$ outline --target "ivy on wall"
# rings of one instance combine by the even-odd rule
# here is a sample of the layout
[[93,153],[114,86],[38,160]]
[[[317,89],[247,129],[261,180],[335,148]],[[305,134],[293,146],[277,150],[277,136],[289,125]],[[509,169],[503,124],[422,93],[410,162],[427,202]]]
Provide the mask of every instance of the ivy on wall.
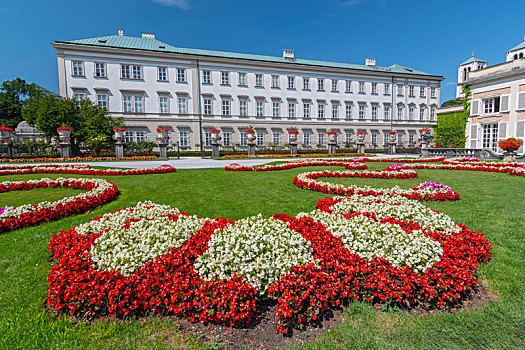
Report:
[[464,85],[463,88],[465,95],[463,102],[463,112],[440,114],[437,119],[437,125],[435,128],[435,135],[434,140],[439,146],[447,148],[464,148],[466,139],[465,134],[466,123],[470,115],[470,102],[471,90],[469,85]]

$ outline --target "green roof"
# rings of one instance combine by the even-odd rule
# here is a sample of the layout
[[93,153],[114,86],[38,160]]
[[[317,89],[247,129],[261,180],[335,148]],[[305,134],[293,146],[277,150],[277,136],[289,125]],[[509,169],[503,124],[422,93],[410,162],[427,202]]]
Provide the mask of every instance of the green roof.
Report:
[[464,65],[469,64],[475,62],[487,63],[487,62],[477,58],[473,56],[472,57],[460,64],[460,65]]
[[514,47],[507,52],[510,52],[514,51],[525,48],[525,39],[524,41]]
[[210,50],[174,47],[156,39],[115,35],[104,36],[91,38],[67,41],[56,41],[56,43],[79,45],[140,50],[171,53],[185,54],[214,57],[260,61],[268,62],[314,66],[336,68],[360,70],[372,71],[388,73],[411,74],[411,75],[438,76],[396,64],[385,67],[322,61],[302,59],[292,59],[274,56],[259,55]]

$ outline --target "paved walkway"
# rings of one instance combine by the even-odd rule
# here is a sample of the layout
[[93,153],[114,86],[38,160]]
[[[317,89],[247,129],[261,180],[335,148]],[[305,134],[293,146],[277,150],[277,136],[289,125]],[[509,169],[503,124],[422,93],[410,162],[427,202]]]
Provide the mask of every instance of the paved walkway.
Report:
[[[181,157],[181,159],[174,159],[154,161],[124,161],[92,162],[82,162],[60,163],[61,164],[88,164],[92,166],[116,168],[151,168],[160,166],[164,164],[168,164],[177,168],[178,169],[191,169],[214,168],[222,168],[227,165],[233,163],[249,166],[261,165],[277,161],[284,161],[294,159],[318,159],[318,157],[312,158],[289,158],[269,159],[265,158],[251,159],[239,159],[217,160],[207,158],[203,159],[199,157]],[[384,158],[382,159],[405,157],[416,157],[416,155],[404,155],[400,154],[395,156],[387,155],[378,155],[372,158]],[[50,163],[24,163],[27,164],[52,164]],[[0,165],[0,167],[9,165],[5,163]]]

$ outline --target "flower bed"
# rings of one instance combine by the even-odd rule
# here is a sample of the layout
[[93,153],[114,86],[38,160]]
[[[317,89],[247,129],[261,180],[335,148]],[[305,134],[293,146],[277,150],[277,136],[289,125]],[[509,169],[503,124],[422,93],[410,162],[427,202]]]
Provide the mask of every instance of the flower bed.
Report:
[[30,165],[10,166],[0,167],[0,175],[9,175],[28,174],[45,173],[68,174],[93,175],[106,175],[110,176],[127,175],[140,175],[176,172],[176,169],[172,167],[161,166],[156,168],[130,169],[103,169],[105,170],[93,169],[91,166],[87,165],[47,164],[45,165]]
[[190,321],[217,322],[238,325],[249,322],[261,300],[274,299],[278,305],[276,313],[280,332],[285,332],[316,320],[329,307],[336,307],[345,301],[356,299],[405,307],[441,308],[450,307],[466,296],[477,281],[475,275],[478,263],[489,258],[490,243],[481,234],[455,223],[448,217],[402,196],[389,194],[371,197],[361,195],[343,198],[327,198],[318,202],[316,211],[294,217],[279,213],[270,218],[258,216],[233,222],[225,219],[199,219],[167,206],[144,203],[96,218],[88,223],[53,236],[49,247],[57,264],[51,268],[47,304],[59,311],[82,317],[145,315],[149,313],[187,317]]
[[50,158],[46,157],[30,158],[20,158],[14,159],[0,158],[0,162],[11,163],[45,163],[50,162],[54,163],[59,162],[78,162],[101,161],[114,161],[137,160],[150,160],[157,159],[157,156],[137,156],[115,157],[94,157],[90,156],[88,157],[82,157],[60,158]]
[[17,181],[6,181],[0,183],[0,193],[6,192],[24,190],[29,190],[39,188],[70,188],[79,189],[87,191],[71,197],[67,197],[57,201],[49,202],[45,201],[37,204],[27,204],[16,207],[4,207],[2,213],[0,213],[0,233],[38,224],[44,222],[58,219],[67,216],[84,212],[111,201],[116,198],[119,192],[115,185],[103,179],[69,179],[59,178],[54,180],[52,179],[44,178],[39,180]]
[[335,153],[331,154],[325,153],[311,153],[307,154],[298,154],[294,155],[288,154],[258,154],[250,156],[245,154],[237,155],[226,155],[222,157],[225,159],[229,159],[234,158],[238,159],[245,158],[297,158],[304,157],[308,158],[315,157],[332,157],[347,156],[351,157],[358,156],[371,155],[368,153]]
[[300,167],[321,166],[341,166],[347,169],[362,170],[369,168],[365,164],[348,160],[343,159],[339,160],[335,159],[318,159],[314,160],[297,160],[289,161],[285,163],[276,165],[266,165],[259,167],[254,167],[235,165],[230,164],[223,169],[229,171],[271,171],[291,169]]

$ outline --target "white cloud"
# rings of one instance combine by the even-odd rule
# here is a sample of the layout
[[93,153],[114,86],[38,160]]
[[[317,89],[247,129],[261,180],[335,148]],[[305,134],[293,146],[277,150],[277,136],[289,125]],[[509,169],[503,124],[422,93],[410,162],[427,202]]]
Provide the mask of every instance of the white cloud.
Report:
[[341,3],[339,4],[342,6],[352,6],[361,4],[365,1],[363,0],[348,0]]
[[154,3],[165,6],[173,7],[177,7],[183,10],[188,10],[191,8],[190,1],[188,0],[150,0]]

